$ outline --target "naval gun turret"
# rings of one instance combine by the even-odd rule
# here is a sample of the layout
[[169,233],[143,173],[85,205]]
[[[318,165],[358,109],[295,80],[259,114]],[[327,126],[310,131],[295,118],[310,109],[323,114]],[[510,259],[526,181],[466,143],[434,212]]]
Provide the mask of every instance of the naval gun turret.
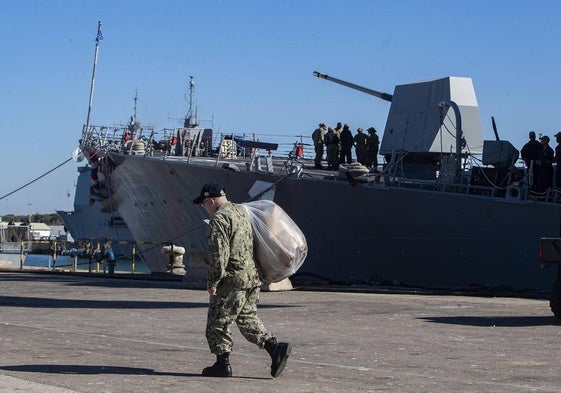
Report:
[[314,70],[313,75],[319,78],[323,79],[354,89],[370,95],[372,95],[387,101],[390,102],[392,101],[393,97],[391,94],[381,92],[345,81],[330,76],[316,71]]
[[[334,82],[380,98],[391,103],[380,147],[380,154],[385,156],[389,163],[399,162],[402,173],[407,176],[424,179],[434,179],[436,175],[436,168],[440,168],[441,163],[449,158],[453,161],[457,161],[457,157],[467,154],[481,154],[483,145],[482,131],[478,106],[471,78],[459,77],[446,77],[395,86],[394,94],[383,93],[329,76],[315,71],[314,76]],[[455,102],[461,115],[462,131],[457,133],[456,126],[459,122],[453,110],[448,106],[441,107],[441,102]],[[462,138],[461,144],[456,142],[457,134]],[[456,172],[456,162],[451,167],[452,172]],[[456,154],[458,147],[461,151]]]

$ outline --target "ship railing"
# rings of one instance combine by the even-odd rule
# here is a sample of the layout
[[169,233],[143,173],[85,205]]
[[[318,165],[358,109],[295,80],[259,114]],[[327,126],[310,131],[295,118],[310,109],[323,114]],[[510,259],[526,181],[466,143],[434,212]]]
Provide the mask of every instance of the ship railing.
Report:
[[530,191],[529,198],[536,201],[546,202],[553,203],[561,203],[561,191],[557,189],[549,188],[545,192]]
[[549,189],[548,192],[548,196],[553,203],[561,203],[561,190],[557,189]]
[[6,226],[0,225],[0,250],[5,253],[16,254],[20,252],[27,252],[29,249],[29,245],[28,240],[32,239],[31,228],[29,225],[15,225],[9,224]]
[[152,127],[113,126],[109,127],[103,126],[92,125],[83,135],[80,145],[83,149],[97,153],[102,157],[104,153],[111,152],[130,152],[132,144],[126,142],[138,140],[143,141],[148,145],[147,141],[154,137],[154,131]]
[[244,146],[244,141],[261,142],[267,144],[274,144],[278,145],[277,150],[268,151],[264,149],[259,154],[263,156],[269,155],[280,158],[287,158],[293,155],[297,155],[302,158],[307,159],[312,159],[315,155],[312,144],[311,136],[296,133],[286,134],[278,134],[256,133],[235,132],[233,133],[221,133],[213,143],[217,147],[216,152],[220,155],[220,150],[223,140],[231,141],[232,146],[228,147],[229,153],[225,158],[229,157],[244,158],[250,158],[256,152],[251,148]]
[[[220,146],[223,139],[233,140],[235,144],[236,158],[249,158],[253,152],[248,148],[239,145],[239,141],[252,141],[278,144],[278,149],[272,152],[272,156],[286,158],[293,154],[305,159],[313,159],[315,154],[311,136],[296,132],[288,134],[235,132],[214,134],[212,140],[208,140],[201,133],[190,135],[190,128],[167,128],[157,131],[152,127],[141,127],[132,135],[132,139],[139,139],[146,142],[146,150],[145,155],[152,156],[178,156],[177,150],[181,152],[183,157],[220,155]],[[103,126],[91,125],[81,140],[81,146],[87,150],[93,151],[130,153],[125,147],[125,135],[131,132],[131,126]],[[186,135],[180,150],[175,143],[178,131]],[[266,151],[260,154],[267,155]],[[196,129],[202,131],[205,129]]]
[[439,182],[438,180],[425,180],[397,177],[392,177],[387,176],[385,183],[393,187],[409,188],[430,191],[434,191],[458,194],[466,194],[477,195],[500,198],[515,201],[532,201],[557,204],[561,202],[561,189],[553,188],[549,188],[543,192],[530,191],[528,185],[524,180],[512,183],[505,187],[497,187],[481,185]]
[[473,194],[494,197],[499,197],[499,190],[494,187],[468,184],[452,183],[439,182],[438,180],[425,180],[396,177],[389,183],[395,187],[420,189],[418,190],[434,191],[458,194]]

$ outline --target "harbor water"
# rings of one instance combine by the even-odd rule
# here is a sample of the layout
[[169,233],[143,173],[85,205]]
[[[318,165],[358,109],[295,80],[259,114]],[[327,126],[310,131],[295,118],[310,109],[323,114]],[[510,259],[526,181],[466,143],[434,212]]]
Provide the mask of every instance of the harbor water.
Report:
[[[73,258],[69,256],[57,256],[55,261],[52,256],[39,254],[27,254],[23,262],[24,267],[32,267],[52,269],[54,268],[63,269],[72,269]],[[130,259],[119,259],[116,261],[115,272],[132,272],[132,264]],[[77,257],[76,264],[77,270],[84,271],[89,271],[90,268],[88,259]],[[139,260],[135,261],[134,272],[137,273],[151,273],[144,261]],[[104,272],[104,265],[93,260],[91,264],[91,270],[95,272],[99,271]]]

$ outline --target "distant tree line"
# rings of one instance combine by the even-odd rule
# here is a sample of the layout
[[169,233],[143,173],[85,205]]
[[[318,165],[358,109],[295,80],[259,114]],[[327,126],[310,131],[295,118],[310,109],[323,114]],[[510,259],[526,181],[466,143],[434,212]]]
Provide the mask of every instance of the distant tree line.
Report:
[[31,222],[37,222],[44,223],[47,225],[52,226],[63,225],[63,223],[59,216],[55,213],[47,214],[42,214],[36,213],[29,215],[19,215],[7,214],[2,216],[2,221],[7,222],[11,221],[16,222],[28,222],[31,216]]

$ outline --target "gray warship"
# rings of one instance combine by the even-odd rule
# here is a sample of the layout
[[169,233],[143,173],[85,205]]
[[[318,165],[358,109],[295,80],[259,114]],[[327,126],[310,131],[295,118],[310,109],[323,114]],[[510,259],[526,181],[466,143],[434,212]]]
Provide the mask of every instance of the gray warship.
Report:
[[[543,291],[549,289],[555,277],[554,270],[540,270],[537,249],[540,238],[561,236],[561,204],[557,203],[557,192],[531,193],[527,171],[517,163],[518,151],[507,141],[501,140],[495,130],[496,139],[483,141],[477,101],[471,78],[452,76],[395,86],[393,94],[383,93],[316,72],[314,76],[356,89],[389,102],[389,111],[379,150],[385,161],[379,170],[363,171],[353,165],[340,167],[338,172],[315,169],[313,160],[301,155],[302,144],[296,143],[288,154],[280,154],[277,143],[238,138],[234,135],[213,135],[212,129],[199,127],[191,106],[183,127],[175,129],[162,139],[155,134],[137,134],[123,149],[114,149],[108,131],[102,127],[84,126],[80,146],[86,157],[94,158],[105,178],[100,191],[111,207],[122,215],[136,241],[173,243],[186,248],[186,273],[201,266],[200,257],[207,248],[204,210],[192,203],[204,183],[211,181],[222,183],[231,202],[243,202],[256,199],[272,199],[289,214],[305,234],[309,249],[308,257],[293,279],[320,283],[398,285],[411,287],[486,290],[498,289]],[[145,246],[144,256],[152,272],[167,271],[168,260],[155,247]]]
[[78,174],[74,202],[74,211],[57,211],[58,215],[64,223],[65,230],[69,232],[75,242],[87,240],[93,241],[94,243],[103,242],[107,239],[111,239],[113,246],[113,250],[117,258],[130,258],[132,254],[132,245],[134,242],[134,238],[124,220],[117,211],[111,212],[102,211],[101,206],[101,201],[96,200],[91,194],[90,190],[92,186],[92,169],[88,164],[77,168]]

